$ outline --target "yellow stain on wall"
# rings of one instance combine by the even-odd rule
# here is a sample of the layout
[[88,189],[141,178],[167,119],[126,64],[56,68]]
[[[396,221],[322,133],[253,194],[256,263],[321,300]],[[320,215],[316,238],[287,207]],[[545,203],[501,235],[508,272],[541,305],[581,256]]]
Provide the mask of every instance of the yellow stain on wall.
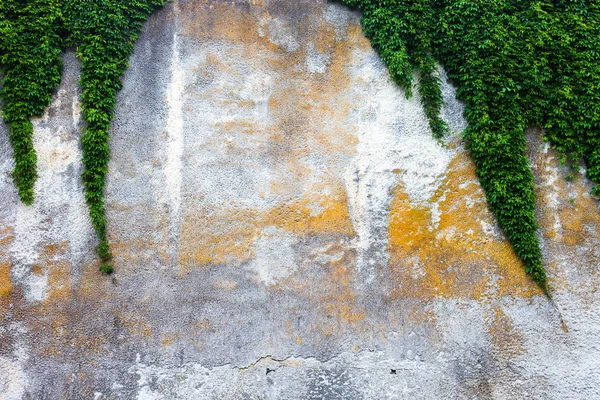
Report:
[[[390,209],[389,237],[390,265],[392,280],[392,297],[465,297],[479,299],[489,296],[511,295],[528,297],[541,292],[525,272],[523,264],[513,251],[511,246],[502,235],[496,236],[484,228],[495,225],[495,221],[487,207],[483,191],[477,182],[473,164],[465,152],[459,152],[449,166],[447,174],[430,203],[423,205],[413,204],[401,185],[396,187]],[[440,214],[439,226],[435,227],[431,209],[435,202],[439,208]]]
[[492,344],[502,357],[503,358],[511,358],[526,354],[525,339],[522,333],[517,330],[510,317],[506,315],[500,307],[495,307],[493,311],[493,318],[489,319],[487,325],[488,332],[489,332]]
[[[315,18],[316,27],[305,35],[295,35],[295,40],[302,41],[296,50],[289,51],[278,42],[280,22],[290,29],[296,26],[294,21],[272,15],[263,7],[238,7],[228,3],[213,3],[209,6],[196,2],[181,4],[182,37],[225,44],[227,55],[210,53],[195,67],[199,74],[208,69],[213,73],[233,76],[244,74],[247,68],[254,68],[276,80],[266,104],[261,104],[261,113],[265,106],[269,117],[257,117],[251,112],[255,106],[252,99],[242,97],[229,86],[210,88],[217,92],[203,93],[223,108],[236,111],[227,121],[214,123],[211,127],[217,134],[215,138],[232,137],[224,146],[208,138],[208,146],[220,146],[232,160],[246,159],[250,150],[254,154],[267,153],[275,177],[267,192],[260,195],[272,206],[265,209],[244,204],[198,204],[186,209],[182,224],[179,259],[182,273],[199,266],[208,267],[219,264],[238,265],[252,259],[254,243],[266,228],[275,227],[303,236],[328,234],[354,236],[348,209],[345,188],[339,177],[347,167],[347,162],[356,151],[357,137],[344,125],[354,105],[344,92],[353,89],[347,66],[352,63],[352,50],[359,46],[366,48],[370,46],[357,24],[348,24],[346,39],[340,39],[335,26],[322,18]],[[327,67],[320,73],[308,73],[306,65],[309,50],[327,56]],[[315,156],[325,166],[314,168],[305,160]],[[231,64],[231,57],[244,61]],[[298,24],[302,30],[310,24]],[[254,163],[262,163],[258,156]]]
[[[8,260],[0,261],[0,300],[4,299],[10,295],[12,291],[12,284],[10,275],[11,265]],[[4,253],[0,253],[0,258],[4,257]]]
[[128,330],[130,334],[143,338],[147,339],[151,337],[153,331],[152,327],[141,314],[143,314],[136,311],[120,310],[116,310],[114,313],[120,324]]
[[[264,229],[271,227],[276,227],[302,236],[309,235],[339,234],[350,236],[354,234],[348,211],[346,195],[342,188],[338,187],[338,191],[331,196],[315,195],[313,200],[308,198],[284,202],[271,209],[263,211],[244,208],[239,209],[231,208],[211,212],[207,211],[205,215],[187,215],[182,226],[180,260],[183,274],[191,268],[223,264],[238,265],[253,258],[254,254],[254,243]],[[322,208],[315,213],[314,204],[319,204]]]
[[69,242],[60,242],[46,245],[42,252],[42,261],[48,272],[49,295],[47,301],[65,301],[70,297],[72,289],[71,282],[71,267],[69,247]]
[[[7,299],[12,292],[13,288],[10,273],[12,265],[9,259],[9,255],[0,250],[0,301]],[[13,229],[9,226],[0,227],[0,249],[7,249],[13,238]]]

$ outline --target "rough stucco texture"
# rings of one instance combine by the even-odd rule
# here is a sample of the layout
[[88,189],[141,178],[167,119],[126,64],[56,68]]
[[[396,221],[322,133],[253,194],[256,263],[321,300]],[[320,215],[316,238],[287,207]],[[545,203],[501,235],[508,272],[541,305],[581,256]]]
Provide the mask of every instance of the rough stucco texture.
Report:
[[93,250],[96,242],[82,194],[79,135],[83,126],[78,98],[79,63],[72,52],[66,54],[63,80],[45,116],[35,121],[35,145],[40,163],[35,205],[28,207],[19,203],[10,175],[13,164],[6,126],[0,124],[0,399],[347,399],[600,399],[599,204],[588,195],[591,184],[579,175],[569,183],[556,155],[541,139],[540,132],[529,132],[530,154],[538,186],[539,234],[556,306],[548,302],[527,275],[491,216],[459,132],[466,126],[452,86],[444,82],[445,117],[454,132],[443,147],[432,138],[417,96],[407,101],[361,33],[358,14],[338,4],[316,0],[175,1],[153,15],[145,26],[120,93],[112,133],[112,158],[107,189],[109,239],[115,253],[115,279],[100,274]]

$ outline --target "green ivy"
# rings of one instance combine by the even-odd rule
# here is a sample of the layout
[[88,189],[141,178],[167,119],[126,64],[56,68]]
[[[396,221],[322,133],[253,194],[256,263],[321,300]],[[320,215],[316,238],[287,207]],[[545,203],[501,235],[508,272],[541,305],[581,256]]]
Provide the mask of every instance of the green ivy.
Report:
[[13,178],[22,201],[26,204],[32,204],[34,198],[33,187],[37,178],[36,165],[37,159],[32,140],[33,126],[30,121],[31,117],[40,116],[50,102],[53,91],[60,81],[62,66],[60,56],[62,41],[57,31],[61,24],[58,0],[35,0],[26,2],[15,0],[0,0],[0,66],[4,72],[3,87],[0,96],[4,103],[2,108],[4,120],[9,125],[10,139],[14,152],[15,164]]
[[[548,288],[536,231],[534,180],[526,154],[525,130],[530,127],[544,128],[545,137],[562,156],[562,160],[577,168],[583,159],[587,165],[587,175],[595,184],[600,182],[600,41],[600,2],[596,0],[543,1],[533,0],[342,0],[345,4],[362,9],[363,30],[388,67],[394,80],[405,87],[410,95],[411,74],[414,70],[421,76],[418,85],[434,136],[439,138],[447,128],[439,120],[441,101],[440,83],[435,72],[435,59],[445,67],[451,80],[458,86],[457,96],[466,103],[465,115],[469,125],[464,134],[491,210],[535,281],[548,293]],[[598,194],[600,186],[596,185],[593,193]]]
[[83,178],[86,201],[89,207],[91,220],[101,242],[95,249],[102,261],[100,270],[105,273],[112,273],[111,254],[107,239],[104,194],[105,180],[110,156],[109,133],[117,92],[122,86],[121,77],[128,65],[128,59],[132,52],[143,23],[156,7],[163,5],[163,0],[135,0],[129,1],[107,0],[0,0],[0,66],[4,74],[2,91],[0,95],[4,103],[3,110],[4,119],[10,128],[10,138],[14,153],[15,165],[13,176],[23,202],[30,205],[33,201],[33,188],[36,178],[36,157],[32,141],[33,126],[30,121],[31,117],[41,115],[50,102],[52,93],[60,81],[61,67],[60,53],[65,47],[74,46],[82,62],[81,80],[83,115],[87,125],[82,138],[83,162],[84,167]]

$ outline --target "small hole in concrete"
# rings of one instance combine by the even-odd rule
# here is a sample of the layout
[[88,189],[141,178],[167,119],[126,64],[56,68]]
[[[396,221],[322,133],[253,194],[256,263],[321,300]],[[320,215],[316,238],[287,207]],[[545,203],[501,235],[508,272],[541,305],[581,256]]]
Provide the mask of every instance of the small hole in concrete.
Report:
[[397,370],[396,369],[392,369],[391,368],[390,373],[396,375],[397,374]]
[[266,375],[268,375],[270,373],[275,371],[275,369],[271,369],[267,367],[266,370]]

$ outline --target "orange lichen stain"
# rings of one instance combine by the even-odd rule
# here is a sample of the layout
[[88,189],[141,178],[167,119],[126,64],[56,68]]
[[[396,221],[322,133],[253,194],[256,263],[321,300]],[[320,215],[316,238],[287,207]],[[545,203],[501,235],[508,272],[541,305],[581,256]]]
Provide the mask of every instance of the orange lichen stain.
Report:
[[324,19],[320,19],[318,28],[313,31],[313,35],[314,45],[315,50],[320,53],[327,54],[331,52],[336,50],[337,44],[335,30],[335,26],[329,23]]
[[61,260],[54,263],[49,267],[48,282],[50,288],[49,295],[49,299],[60,299],[65,300],[71,296],[72,289],[72,285],[70,277],[71,273],[71,263],[65,260]]
[[70,297],[72,289],[71,278],[71,264],[70,259],[69,242],[62,242],[47,244],[42,250],[40,254],[40,264],[33,266],[33,272],[42,275],[47,273],[48,279],[49,290],[46,302],[65,301]]
[[[198,39],[212,39],[234,41],[251,45],[265,39],[259,35],[258,22],[255,16],[242,8],[223,2],[212,2],[209,9],[205,4],[197,2],[188,2],[180,4],[181,11],[178,14],[184,35]],[[268,18],[268,12],[262,18]]]
[[559,213],[562,231],[561,242],[569,246],[579,246],[584,244],[587,240],[586,236],[588,236],[590,232],[587,230],[594,230],[600,225],[600,219],[592,213],[563,209]]
[[7,246],[13,241],[14,237],[10,234],[7,232],[12,232],[12,229],[3,229],[5,230],[0,230],[0,246],[5,247],[3,246]]
[[[580,246],[589,242],[592,237],[598,239],[600,238],[600,214],[598,211],[598,202],[588,194],[589,188],[582,184],[568,184],[565,179],[565,182],[557,185],[562,202],[559,208],[558,213],[560,228],[560,233],[561,242],[568,246]],[[568,198],[574,196],[574,204],[570,204]],[[580,180],[584,179],[582,176]]]
[[43,265],[37,264],[32,266],[31,271],[34,275],[40,276],[44,275],[44,270],[42,266]]
[[275,226],[296,233],[303,235],[337,234],[348,235],[353,235],[354,233],[347,205],[347,200],[345,192],[341,188],[338,192],[330,196],[318,196],[313,200],[305,198],[305,199],[282,204],[274,208],[266,215],[265,222],[265,226]]
[[162,335],[161,345],[165,347],[171,346],[171,345],[179,340],[180,336],[178,333],[170,333]]
[[324,302],[326,313],[329,315],[335,316],[337,320],[352,324],[364,319],[365,315],[363,311],[356,310],[355,304],[356,300],[356,295],[353,290],[353,286],[351,281],[353,277],[353,271],[350,267],[351,263],[347,252],[344,257],[338,260],[331,260],[329,264],[330,269],[329,278],[332,279],[328,282],[323,282],[324,288],[325,296],[321,297]]
[[218,280],[218,281],[212,284],[211,285],[211,289],[216,290],[214,289],[225,290],[233,290],[237,289],[239,285],[237,282],[233,281],[222,280]]
[[[77,288],[76,295],[80,302],[87,301],[85,302],[98,303],[111,302],[111,298],[115,296],[115,291],[106,289],[113,286],[109,277],[109,279],[103,274],[99,273],[98,268],[99,266],[96,260],[91,262],[80,267],[81,278],[78,283]],[[115,264],[119,266],[123,264]]]
[[[0,261],[0,299],[6,298],[11,294],[13,289],[10,275],[11,265],[8,261]],[[4,255],[0,252],[0,259]]]
[[70,247],[68,242],[60,242],[45,245],[40,252],[39,273],[46,275],[48,280],[48,295],[45,300],[36,306],[36,313],[41,317],[30,321],[30,330],[43,333],[36,349],[39,354],[59,356],[73,351],[82,357],[88,357],[92,354],[99,354],[104,350],[106,343],[106,337],[102,331],[97,334],[89,334],[97,330],[86,317],[90,307],[95,307],[107,300],[105,290],[98,286],[104,286],[102,281],[107,279],[97,272],[97,264],[90,265],[81,267],[82,275],[77,292],[73,294],[73,286],[71,279]]
[[89,330],[86,329],[88,322],[85,317],[80,314],[73,315],[74,310],[77,314],[82,308],[64,307],[64,304],[58,303],[44,302],[37,311],[41,318],[30,321],[30,328],[40,333],[39,340],[36,344],[35,349],[39,354],[45,357],[49,355],[58,356],[74,351],[75,356],[80,357],[88,357],[92,354],[98,354],[105,350],[106,343],[106,339],[104,335],[90,335]]
[[214,331],[214,329],[211,323],[208,319],[201,319],[203,320],[198,320],[193,323],[192,325],[195,330],[204,331]]
[[[192,2],[180,4],[182,36],[205,41],[214,41],[223,45],[220,53],[208,51],[192,68],[198,76],[223,74],[239,78],[242,84],[255,82],[247,77],[249,68],[254,70],[261,89],[261,104],[257,105],[253,97],[243,96],[238,86],[225,84],[202,91],[223,109],[232,111],[232,118],[210,125],[217,134],[208,138],[209,145],[215,146],[235,162],[239,159],[245,168],[260,169],[268,161],[273,177],[261,194],[268,207],[243,204],[208,204],[185,212],[182,224],[179,261],[182,273],[199,266],[209,267],[220,264],[239,265],[254,258],[254,242],[266,228],[275,227],[296,233],[300,236],[330,234],[353,235],[344,186],[337,178],[356,151],[357,138],[347,128],[347,117],[354,105],[347,93],[353,90],[348,65],[352,63],[352,52],[358,39],[362,48],[369,49],[369,43],[358,24],[349,24],[346,35],[336,34],[336,27],[324,19],[318,12],[307,14],[310,19],[313,14],[317,28],[311,35],[295,35],[293,39],[301,42],[296,50],[278,43],[281,29],[294,28],[297,22],[270,15],[268,4],[256,3],[254,7],[222,2],[206,4]],[[323,54],[328,61],[319,73],[312,73],[307,66],[309,50]],[[313,160],[325,165],[325,170],[314,167]],[[274,80],[263,81],[265,74]],[[248,61],[231,62],[232,58]],[[314,5],[324,13],[322,5]]]
[[[145,235],[142,237],[129,238],[125,240],[120,240],[109,235],[109,241],[114,258],[113,263],[118,266],[137,265],[142,265],[148,263],[154,262],[156,258],[163,260],[170,260],[171,256],[167,252],[169,247],[167,240],[161,243]],[[120,268],[118,273],[122,274],[137,273],[137,271]]]
[[123,312],[116,312],[116,315],[121,325],[127,329],[130,334],[143,338],[147,339],[151,337],[153,329],[145,320],[142,316],[135,312],[121,311]]
[[512,358],[526,353],[525,340],[521,332],[516,329],[510,318],[503,311],[500,307],[496,307],[493,311],[494,315],[489,321],[487,327],[493,346],[501,353],[503,358],[505,357]]
[[[291,320],[287,320],[285,323],[285,332],[286,336],[293,339],[298,344],[302,344],[303,342],[299,332],[294,328],[294,325]],[[291,309],[289,314],[293,315],[295,310]]]
[[[495,221],[487,208],[484,195],[477,182],[473,164],[464,152],[459,152],[449,166],[449,171],[429,204],[413,204],[401,185],[395,188],[390,210],[389,239],[390,262],[393,285],[392,297],[466,297],[478,299],[493,295],[497,296],[510,295],[528,297],[542,292],[525,273],[524,266],[504,237],[485,232],[485,227],[494,227]],[[436,227],[431,208],[436,202],[439,209],[439,222]]]
[[259,217],[258,213],[252,210],[220,210],[194,215],[186,215],[183,220],[181,235],[181,244],[180,259],[183,274],[190,268],[201,266],[208,266],[228,263],[237,265],[251,258],[254,239],[258,234],[257,221]]
[[301,235],[315,235],[332,234],[353,235],[353,230],[348,211],[345,192],[340,187],[338,192],[325,196],[318,196],[314,199],[290,200],[270,209],[261,212],[255,209],[225,209],[218,212],[208,212],[204,215],[186,216],[182,225],[180,258],[183,274],[190,268],[223,264],[239,265],[254,258],[254,243],[264,229],[272,226]]

